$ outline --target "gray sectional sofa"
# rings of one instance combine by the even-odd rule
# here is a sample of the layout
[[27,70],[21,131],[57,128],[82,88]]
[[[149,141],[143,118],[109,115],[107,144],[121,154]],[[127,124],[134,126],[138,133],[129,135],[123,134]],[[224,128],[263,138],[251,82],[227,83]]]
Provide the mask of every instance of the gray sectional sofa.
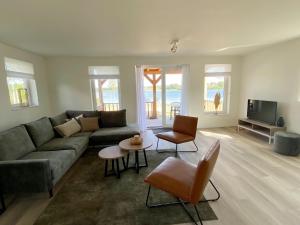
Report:
[[[69,110],[57,116],[50,118],[45,117],[27,124],[15,127],[0,133],[0,199],[2,204],[2,208],[5,209],[3,194],[9,193],[32,192],[48,192],[52,197],[52,191],[54,186],[88,147],[97,149],[101,146],[113,145],[124,139],[131,137],[139,132],[136,126],[127,125],[126,120],[126,110],[111,112],[87,111],[79,111]],[[94,132],[81,132],[67,138],[60,137],[55,131],[53,127],[66,122],[66,120],[82,114],[85,117],[98,117],[100,128]]]

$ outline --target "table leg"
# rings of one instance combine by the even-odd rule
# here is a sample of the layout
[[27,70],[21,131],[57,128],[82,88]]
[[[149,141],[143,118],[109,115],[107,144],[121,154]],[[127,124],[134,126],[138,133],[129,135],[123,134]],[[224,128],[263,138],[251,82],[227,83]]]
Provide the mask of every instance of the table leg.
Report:
[[120,174],[119,165],[119,161],[120,160],[116,159],[117,172],[116,176],[117,174],[117,178],[120,178]]
[[135,161],[136,165],[136,171],[139,175],[139,158],[138,151],[135,151],[135,159],[136,163]]
[[105,171],[104,176],[106,177],[107,176],[108,164],[108,160],[105,160]]
[[123,168],[126,169],[127,169],[127,167],[125,163],[124,157],[122,157]]
[[126,168],[128,168],[129,164],[130,152],[128,152],[127,159],[127,163]]
[[145,166],[148,167],[148,163],[145,149],[143,149],[144,156],[145,162]]

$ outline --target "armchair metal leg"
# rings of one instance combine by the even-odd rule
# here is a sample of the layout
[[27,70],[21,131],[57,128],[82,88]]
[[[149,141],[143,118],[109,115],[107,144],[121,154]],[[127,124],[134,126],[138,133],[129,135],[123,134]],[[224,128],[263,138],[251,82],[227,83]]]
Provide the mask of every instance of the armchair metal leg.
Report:
[[193,140],[193,142],[196,148],[196,152],[195,150],[196,153],[198,151],[198,147],[195,142],[195,140]]
[[195,210],[197,214],[197,216],[201,225],[203,225],[199,212],[197,208],[197,205],[194,205]]
[[146,206],[149,208],[162,207],[166,206],[175,205],[182,204],[178,201],[173,202],[161,203],[153,204],[149,204],[149,198],[151,190],[151,185],[149,185],[147,197],[146,202]]
[[156,151],[159,153],[158,149],[159,139],[158,137],[156,148]]
[[217,194],[217,197],[212,199],[208,199],[199,201],[199,202],[203,202],[216,201],[220,198],[220,194],[218,190],[211,180],[209,180],[210,183],[214,189]]
[[[196,221],[189,211],[186,206],[186,203],[179,199],[178,199],[185,211],[190,218],[193,222],[195,225],[198,225],[197,221]],[[199,213],[196,205],[194,205],[194,208],[197,214],[197,216],[201,225],[203,225],[202,221],[200,217],[200,214]]]
[[[177,198],[178,201],[165,203],[151,204],[150,206],[149,202],[149,198],[151,189],[151,185],[149,185],[148,192],[146,200],[146,205],[148,208],[165,207],[165,206],[178,205],[178,204],[182,205],[182,206],[187,214],[193,222],[196,225],[198,224],[196,220],[194,218],[189,211],[186,206],[187,202],[182,201],[181,199]],[[194,208],[197,214],[197,216],[199,220],[201,225],[203,225],[200,215],[196,206],[195,204],[194,207]]]
[[[198,147],[193,139],[193,142],[196,148],[196,150],[191,150],[187,151],[183,150],[183,151],[178,150],[178,144],[176,144],[175,155],[176,158],[178,154],[178,152],[198,152]],[[156,151],[159,153],[169,153],[172,151],[159,151],[158,148],[159,141],[160,139],[158,138],[156,147]]]

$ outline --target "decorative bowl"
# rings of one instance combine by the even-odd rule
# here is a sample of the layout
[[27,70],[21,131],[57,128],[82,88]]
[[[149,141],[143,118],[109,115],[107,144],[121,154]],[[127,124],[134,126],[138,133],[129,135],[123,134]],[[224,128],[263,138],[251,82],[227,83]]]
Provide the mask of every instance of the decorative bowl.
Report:
[[143,138],[138,135],[136,135],[130,139],[130,144],[133,145],[138,145],[142,144],[143,140]]

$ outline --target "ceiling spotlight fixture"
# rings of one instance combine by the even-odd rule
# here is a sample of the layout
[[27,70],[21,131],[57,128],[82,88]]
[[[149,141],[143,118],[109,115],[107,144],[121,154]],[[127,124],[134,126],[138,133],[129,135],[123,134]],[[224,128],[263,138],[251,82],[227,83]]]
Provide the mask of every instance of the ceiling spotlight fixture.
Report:
[[171,41],[171,51],[174,55],[176,53],[178,46],[178,44],[179,40],[177,39],[175,39]]

